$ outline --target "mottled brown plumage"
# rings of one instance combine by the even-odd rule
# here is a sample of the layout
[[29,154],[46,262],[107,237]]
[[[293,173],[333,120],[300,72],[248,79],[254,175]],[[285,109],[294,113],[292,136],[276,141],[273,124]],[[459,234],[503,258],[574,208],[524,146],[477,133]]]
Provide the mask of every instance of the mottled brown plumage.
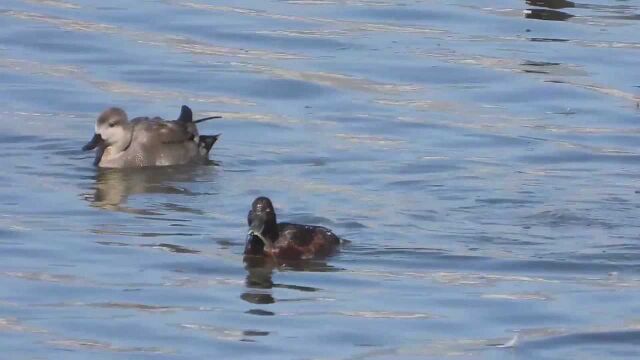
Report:
[[206,159],[211,148],[217,139],[219,135],[199,135],[196,123],[216,117],[205,118],[193,122],[192,110],[183,105],[179,119],[172,121],[167,121],[158,117],[137,117],[129,121],[126,113],[121,108],[110,108],[103,112],[96,121],[95,134],[89,143],[83,147],[83,151],[97,148],[95,164],[100,167],[116,168],[179,165]]
[[272,256],[278,259],[285,259],[292,260],[322,258],[333,254],[337,251],[341,240],[329,229],[324,227],[287,223],[277,223],[275,211],[269,198],[263,197],[255,198],[248,216],[249,232],[245,248],[244,255],[263,256]]

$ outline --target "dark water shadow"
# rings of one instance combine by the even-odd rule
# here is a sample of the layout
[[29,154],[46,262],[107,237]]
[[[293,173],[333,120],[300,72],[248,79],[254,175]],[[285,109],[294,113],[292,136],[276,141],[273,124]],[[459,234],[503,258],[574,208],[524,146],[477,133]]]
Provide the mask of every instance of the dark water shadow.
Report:
[[573,8],[577,6],[574,2],[565,0],[526,0],[525,3],[531,6],[544,7],[550,9],[556,9]]
[[534,37],[527,39],[532,42],[567,42],[571,41],[569,39],[557,38],[548,38]]
[[[600,4],[578,3],[566,0],[525,0],[525,3],[530,6],[540,7],[553,10],[567,9],[571,8],[586,9],[593,11],[590,17],[619,20],[630,20],[634,21],[640,19],[640,15],[636,14],[637,8],[634,4]],[[609,14],[611,15],[598,15],[602,13]]]
[[520,352],[539,352],[570,348],[593,347],[599,344],[613,348],[618,347],[622,351],[622,347],[627,348],[630,352],[625,351],[629,356],[634,355],[633,358],[637,358],[640,353],[637,348],[640,343],[640,332],[636,329],[612,329],[608,331],[580,331],[572,333],[562,333],[555,335],[530,340],[526,339],[516,346],[515,350]]
[[556,62],[536,61],[526,60],[519,64],[523,67],[522,71],[526,73],[541,74],[549,74],[552,72],[548,69],[552,69],[555,67],[559,67],[563,64]]
[[561,11],[546,9],[528,9],[524,11],[525,18],[530,19],[540,20],[557,21],[565,21],[574,17],[575,16]]
[[[172,194],[190,196],[201,195],[179,184],[184,183],[194,183],[201,177],[207,177],[208,173],[215,171],[215,163],[211,161],[210,166],[189,165],[152,168],[118,169],[102,169],[98,168],[93,178],[95,182],[93,194],[87,194],[85,198],[91,206],[107,210],[154,216],[159,214],[153,211],[145,209],[134,209],[126,206],[129,197],[138,194]],[[164,204],[168,209],[181,212],[194,212],[194,210],[176,205],[170,204]]]
[[273,258],[253,256],[245,256],[243,260],[247,271],[247,275],[245,281],[246,291],[242,293],[240,297],[245,301],[254,304],[272,304],[277,301],[272,295],[270,290],[279,288],[293,290],[308,293],[320,291],[321,289],[313,287],[290,284],[286,284],[274,282],[273,277],[275,271],[318,272],[333,272],[343,270],[330,265],[323,261],[299,261],[281,262]]
[[118,247],[124,247],[137,246],[141,248],[146,248],[157,249],[169,252],[180,254],[199,254],[201,251],[193,249],[180,245],[168,243],[149,243],[134,245],[128,243],[113,241],[96,241],[96,243],[103,246]]

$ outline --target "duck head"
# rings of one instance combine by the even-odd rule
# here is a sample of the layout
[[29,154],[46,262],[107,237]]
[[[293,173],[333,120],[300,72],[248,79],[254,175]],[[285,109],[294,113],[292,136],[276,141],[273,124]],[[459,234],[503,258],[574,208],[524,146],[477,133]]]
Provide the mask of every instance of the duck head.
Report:
[[131,130],[127,115],[124,110],[114,107],[106,110],[100,115],[96,121],[95,129],[95,133],[93,137],[87,144],[83,146],[82,150],[86,151],[95,149],[96,147],[103,149],[107,147],[111,147],[117,152],[123,151],[129,146],[131,139]]
[[253,201],[251,209],[248,214],[248,224],[249,228],[245,248],[245,255],[261,255],[272,250],[274,243],[278,237],[278,232],[276,214],[274,208],[270,199],[266,197],[258,197]]

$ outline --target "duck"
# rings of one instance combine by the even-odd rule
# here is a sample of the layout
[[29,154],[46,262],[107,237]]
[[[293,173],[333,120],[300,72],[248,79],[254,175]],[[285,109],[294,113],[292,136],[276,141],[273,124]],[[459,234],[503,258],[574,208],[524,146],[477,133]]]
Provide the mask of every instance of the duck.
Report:
[[268,197],[260,196],[253,201],[247,219],[249,228],[244,251],[244,256],[254,256],[269,257],[279,260],[297,260],[320,259],[325,258],[336,253],[341,243],[341,239],[326,227],[291,223],[277,222],[274,206]]
[[206,160],[211,149],[221,135],[200,135],[197,128],[196,124],[207,120],[221,118],[221,116],[212,116],[193,121],[193,111],[187,106],[183,104],[178,120],[167,121],[159,117],[137,117],[129,120],[126,112],[119,107],[112,107],[102,112],[96,121],[94,137],[82,148],[83,152],[96,149],[94,165],[103,168],[135,168],[161,166],[181,165]]

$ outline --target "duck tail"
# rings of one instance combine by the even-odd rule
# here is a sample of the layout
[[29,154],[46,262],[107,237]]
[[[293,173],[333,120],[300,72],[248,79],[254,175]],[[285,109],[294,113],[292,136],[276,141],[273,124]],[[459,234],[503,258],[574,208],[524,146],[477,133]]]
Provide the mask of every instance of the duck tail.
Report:
[[214,119],[218,119],[223,117],[221,116],[210,116],[212,117],[207,117],[199,119],[194,121],[194,123],[200,123],[209,120]]
[[222,118],[222,116],[212,116],[199,119],[194,121],[193,118],[193,113],[191,109],[187,106],[186,105],[182,105],[180,114],[177,120],[181,122],[191,123],[189,122],[200,123],[211,119],[215,119]]
[[192,122],[193,120],[193,115],[192,111],[188,106],[184,105],[181,108],[181,112],[178,118],[178,121],[185,122]]
[[216,134],[218,135],[200,135],[199,138],[199,143],[203,146],[207,153],[209,152],[218,139],[221,134]]

